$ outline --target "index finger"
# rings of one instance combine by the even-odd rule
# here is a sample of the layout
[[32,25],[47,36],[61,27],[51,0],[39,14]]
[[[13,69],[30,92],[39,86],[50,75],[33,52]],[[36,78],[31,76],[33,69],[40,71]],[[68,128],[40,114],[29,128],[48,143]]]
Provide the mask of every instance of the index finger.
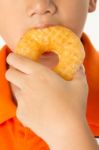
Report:
[[31,74],[34,70],[36,72],[40,72],[43,68],[44,67],[40,64],[30,59],[20,55],[14,53],[10,53],[7,58],[7,63],[20,71],[26,74]]

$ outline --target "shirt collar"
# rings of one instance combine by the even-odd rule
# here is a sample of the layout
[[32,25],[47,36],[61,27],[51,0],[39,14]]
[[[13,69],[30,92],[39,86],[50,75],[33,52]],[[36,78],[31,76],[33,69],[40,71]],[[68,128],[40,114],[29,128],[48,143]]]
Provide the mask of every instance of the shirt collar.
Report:
[[13,101],[13,100],[10,89],[9,82],[6,80],[5,75],[7,69],[6,58],[9,53],[10,53],[10,49],[5,45],[0,51],[0,124],[9,119],[15,116],[16,112],[16,107]]

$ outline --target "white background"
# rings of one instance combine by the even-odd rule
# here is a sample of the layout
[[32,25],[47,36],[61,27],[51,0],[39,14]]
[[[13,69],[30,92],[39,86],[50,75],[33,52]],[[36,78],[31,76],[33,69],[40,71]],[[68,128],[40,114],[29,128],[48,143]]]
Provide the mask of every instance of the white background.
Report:
[[85,31],[89,36],[93,44],[97,51],[99,51],[99,0],[98,1],[96,11],[92,13],[89,13],[88,16],[87,21],[85,27]]
[[[88,16],[86,24],[84,30],[88,35],[90,38],[93,44],[97,51],[99,51],[99,2],[98,0],[97,7],[97,8],[95,12],[93,13],[89,13]],[[0,36],[0,49],[5,43]]]

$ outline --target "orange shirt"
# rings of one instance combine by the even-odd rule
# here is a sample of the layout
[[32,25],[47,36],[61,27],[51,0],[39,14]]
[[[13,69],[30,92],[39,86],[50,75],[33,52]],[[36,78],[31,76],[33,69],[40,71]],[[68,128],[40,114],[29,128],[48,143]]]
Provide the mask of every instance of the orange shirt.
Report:
[[[33,150],[31,149],[40,150],[49,150],[49,147],[47,143],[40,137],[34,132],[28,128],[23,126],[16,116],[16,107],[14,103],[13,104],[13,99],[12,94],[10,90],[10,87],[8,82],[5,78],[5,73],[7,69],[6,58],[9,53],[10,53],[10,49],[5,45],[0,52],[0,149],[3,150],[21,150],[25,149],[26,150]],[[81,40],[85,48],[86,55],[85,59],[84,64],[86,71],[87,78],[89,87],[89,91],[87,107],[87,111],[86,115],[88,122],[89,126],[91,129],[94,135],[95,136],[99,136],[99,89],[99,62],[98,57],[99,59],[99,54],[95,49],[88,38],[87,35],[83,34]]]

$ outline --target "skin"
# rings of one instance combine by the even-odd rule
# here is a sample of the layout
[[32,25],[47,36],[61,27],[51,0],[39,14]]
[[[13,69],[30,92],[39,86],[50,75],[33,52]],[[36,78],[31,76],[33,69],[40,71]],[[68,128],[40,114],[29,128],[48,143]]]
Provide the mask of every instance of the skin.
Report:
[[29,28],[38,26],[40,24],[50,24],[48,23],[54,24],[58,24],[63,25],[71,29],[72,30],[80,37],[85,23],[88,12],[88,11],[91,12],[95,9],[96,1],[95,3],[96,0],[52,0],[16,0],[0,0],[0,33],[3,38],[6,42],[9,47],[14,51],[14,49],[23,33]]
[[[66,149],[73,150],[74,146],[78,150],[86,149],[89,150],[98,150],[98,147],[88,126],[86,119],[85,119],[88,88],[86,77],[83,66],[81,66],[77,73],[72,81],[65,81],[51,70],[48,67],[49,62],[45,63],[44,58],[40,61],[45,65],[39,64],[21,56],[17,55],[13,53],[10,53],[7,58],[7,63],[9,64],[9,68],[6,73],[6,78],[10,83],[13,94],[18,104],[17,107],[17,116],[22,123],[29,128],[34,131],[46,141],[52,150]],[[96,7],[96,0],[52,0],[19,0],[15,1],[9,0],[0,0],[0,33],[3,38],[12,51],[13,52],[20,38],[23,34],[28,28],[41,26],[45,24],[63,25],[69,28],[73,31],[80,37],[81,37],[88,12],[93,12]],[[76,137],[71,143],[72,136]],[[52,57],[51,61],[54,63],[54,58]],[[77,137],[77,131],[79,133]]]

